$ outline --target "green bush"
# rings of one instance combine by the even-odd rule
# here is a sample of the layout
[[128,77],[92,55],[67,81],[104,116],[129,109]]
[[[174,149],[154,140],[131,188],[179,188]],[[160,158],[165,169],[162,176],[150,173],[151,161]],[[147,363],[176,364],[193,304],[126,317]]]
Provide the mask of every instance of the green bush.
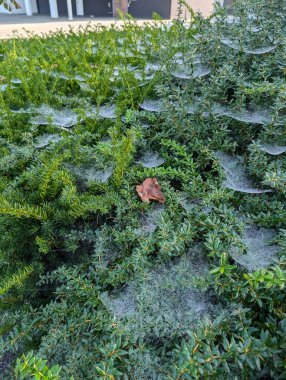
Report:
[[[194,14],[191,22],[175,21],[168,24],[158,21],[139,27],[129,18],[122,29],[97,27],[40,37],[18,38],[2,42],[0,46],[0,301],[0,371],[3,379],[23,378],[64,379],[282,379],[286,377],[285,356],[286,207],[285,198],[286,148],[285,121],[285,0],[235,1],[232,16],[219,6],[208,19]],[[164,204],[142,202],[135,189],[147,178],[156,178],[166,199]]]

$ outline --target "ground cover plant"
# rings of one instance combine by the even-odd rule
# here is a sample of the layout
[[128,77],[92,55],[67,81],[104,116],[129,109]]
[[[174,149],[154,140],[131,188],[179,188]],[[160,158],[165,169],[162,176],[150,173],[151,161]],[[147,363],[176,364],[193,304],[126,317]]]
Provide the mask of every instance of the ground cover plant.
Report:
[[213,15],[206,19],[194,14],[191,22],[176,21],[166,24],[157,21],[141,28],[128,19],[122,29],[88,28],[77,33],[11,39],[0,44],[0,298],[0,379],[283,379],[286,375],[285,261],[286,235],[285,179],[286,175],[285,92],[286,4],[284,0],[236,1],[231,14],[218,6]]

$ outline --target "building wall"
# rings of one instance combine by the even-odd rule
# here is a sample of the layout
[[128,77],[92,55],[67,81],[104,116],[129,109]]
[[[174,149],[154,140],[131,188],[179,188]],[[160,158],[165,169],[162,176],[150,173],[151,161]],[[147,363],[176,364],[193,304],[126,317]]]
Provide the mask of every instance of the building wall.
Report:
[[153,17],[153,13],[157,13],[159,15],[164,19],[170,19],[170,12],[172,0],[163,0],[165,1],[159,0],[129,0],[128,12],[132,17],[140,19],[141,18],[149,19]]
[[76,0],[76,5],[77,15],[82,16],[84,15],[84,13],[83,0]]
[[[188,5],[190,5],[195,12],[200,12],[205,16],[206,16],[210,15],[213,9],[215,0],[185,0]],[[176,18],[178,10],[178,0],[173,0],[172,3],[171,18]],[[190,15],[188,11],[183,8],[184,11],[182,17],[186,18],[186,19],[190,18]],[[222,3],[224,2],[222,1],[218,0]]]
[[[185,0],[187,4],[189,4],[196,12],[199,11],[206,16],[212,13],[213,7],[215,1],[218,1],[223,4],[223,3],[228,4],[233,2],[233,0]],[[114,16],[118,18],[118,14],[117,10],[120,9],[123,13],[127,13],[127,8],[128,0],[113,0],[113,4]],[[172,0],[171,13],[171,18],[175,18],[177,16],[178,4],[178,0]],[[13,9],[12,13],[18,14],[25,13],[25,0],[18,0],[21,7],[19,10]],[[77,15],[83,15],[83,0],[76,0]],[[32,4],[32,9],[33,13],[38,13],[36,0],[31,0]],[[188,11],[184,10],[183,17],[187,19],[191,17]],[[0,6],[0,13],[9,13],[1,4]],[[67,1],[65,0],[57,0],[60,1]]]
[[113,0],[113,13],[114,17],[119,17],[119,15],[118,11],[120,10],[123,14],[127,14],[128,12],[128,0]]
[[32,8],[32,12],[34,13],[38,13],[37,5],[37,1],[35,0],[31,0]]

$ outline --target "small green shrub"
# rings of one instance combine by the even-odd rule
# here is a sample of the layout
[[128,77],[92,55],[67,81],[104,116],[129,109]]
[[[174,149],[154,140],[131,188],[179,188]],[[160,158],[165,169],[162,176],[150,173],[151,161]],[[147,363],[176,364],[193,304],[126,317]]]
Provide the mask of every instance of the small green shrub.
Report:
[[46,364],[47,361],[33,356],[33,352],[29,352],[26,356],[24,355],[19,359],[17,361],[15,370],[16,378],[22,380],[26,379],[45,380],[60,380],[60,372],[61,370],[59,366],[53,366],[50,370]]

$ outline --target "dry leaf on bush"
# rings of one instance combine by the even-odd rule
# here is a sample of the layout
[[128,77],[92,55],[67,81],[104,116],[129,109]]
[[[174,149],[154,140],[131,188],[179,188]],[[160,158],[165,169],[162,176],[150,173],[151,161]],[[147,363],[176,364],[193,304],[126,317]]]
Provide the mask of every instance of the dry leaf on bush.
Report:
[[161,191],[161,188],[156,178],[148,178],[144,180],[144,182],[140,185],[136,185],[136,190],[138,194],[143,202],[150,202],[150,200],[155,200],[161,203],[165,203],[165,198]]

